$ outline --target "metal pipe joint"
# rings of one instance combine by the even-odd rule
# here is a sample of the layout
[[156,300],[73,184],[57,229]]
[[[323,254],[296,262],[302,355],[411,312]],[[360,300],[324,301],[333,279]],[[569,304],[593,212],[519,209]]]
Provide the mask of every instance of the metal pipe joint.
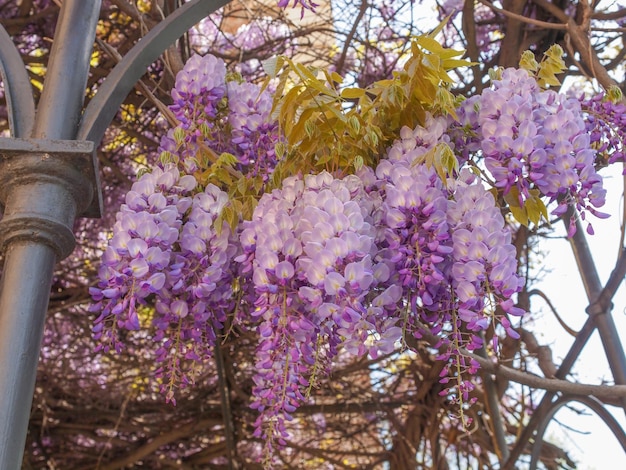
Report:
[[78,216],[97,217],[101,214],[102,203],[93,143],[85,141],[44,140],[34,139],[10,139],[0,138],[0,201],[4,214],[0,224],[0,249],[4,250],[11,241],[25,240],[51,246],[59,261],[70,255],[75,245],[73,230],[74,219]]

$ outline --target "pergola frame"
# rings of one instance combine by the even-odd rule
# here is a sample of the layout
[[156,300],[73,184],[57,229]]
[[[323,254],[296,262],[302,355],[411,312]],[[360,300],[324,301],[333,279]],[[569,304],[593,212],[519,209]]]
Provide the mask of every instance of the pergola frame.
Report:
[[[102,0],[63,0],[41,98],[36,108],[26,69],[18,51],[5,29],[0,24],[0,65],[7,101],[11,137],[0,139],[0,204],[5,212],[0,224],[0,248],[4,256],[4,269],[0,283],[0,438],[0,470],[13,470],[21,467],[36,377],[37,366],[54,267],[57,262],[70,255],[75,245],[72,227],[76,217],[98,217],[103,209],[95,152],[107,128],[126,97],[149,66],[172,44],[197,22],[227,4],[231,0],[191,0],[174,11],[138,42],[111,72],[88,105],[84,108],[85,89]],[[621,252],[611,277],[605,286],[601,284],[583,231],[580,226],[571,244],[589,301],[588,318],[555,376],[564,380],[593,332],[597,328],[616,384],[626,385],[626,358],[612,315],[612,299],[626,274],[626,248]],[[511,470],[528,443],[534,441],[531,468],[536,467],[544,430],[558,409],[570,401],[577,401],[588,406],[606,422],[626,451],[626,433],[600,403],[592,397],[566,396],[547,391],[525,429],[511,449],[503,448],[503,468]],[[626,412],[626,396],[620,400]]]

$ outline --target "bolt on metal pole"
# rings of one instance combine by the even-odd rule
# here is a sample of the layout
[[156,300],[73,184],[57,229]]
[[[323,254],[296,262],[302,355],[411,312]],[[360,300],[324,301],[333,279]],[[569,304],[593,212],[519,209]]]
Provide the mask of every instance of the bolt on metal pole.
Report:
[[93,151],[93,145],[50,139],[75,139],[83,104],[91,54],[101,4],[100,0],[64,0],[60,12],[43,91],[31,140],[5,139],[0,143],[0,201],[4,206],[4,216],[0,223],[0,240],[5,260],[3,276],[0,282],[0,401],[0,470],[16,470],[21,467],[36,376],[37,366],[54,266],[57,261],[69,255],[75,244],[72,229],[75,217],[86,209],[94,194],[94,189],[81,169],[81,158]]

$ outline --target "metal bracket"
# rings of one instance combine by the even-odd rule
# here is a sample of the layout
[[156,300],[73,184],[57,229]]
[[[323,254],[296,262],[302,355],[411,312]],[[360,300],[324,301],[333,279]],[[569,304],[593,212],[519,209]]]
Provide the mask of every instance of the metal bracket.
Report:
[[37,239],[53,247],[59,259],[63,259],[71,253],[75,243],[72,228],[75,217],[100,217],[102,212],[102,198],[99,181],[97,162],[93,142],[80,141],[0,138],[0,205],[4,210],[4,215],[0,223],[0,244],[5,245],[9,240],[20,239],[30,240]]

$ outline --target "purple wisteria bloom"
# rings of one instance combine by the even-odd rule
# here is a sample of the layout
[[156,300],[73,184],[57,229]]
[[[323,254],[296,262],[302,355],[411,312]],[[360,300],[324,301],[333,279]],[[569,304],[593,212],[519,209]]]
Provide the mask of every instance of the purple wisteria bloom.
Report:
[[279,138],[277,122],[271,117],[272,97],[269,91],[255,84],[226,79],[226,69],[223,61],[211,55],[204,56],[194,55],[177,76],[175,88],[171,91],[174,102],[170,107],[179,123],[174,129],[170,129],[161,142],[162,160],[175,162],[187,173],[191,174],[208,166],[207,155],[209,151],[218,156],[224,153],[232,154],[239,163],[235,168],[243,174],[262,177],[265,182],[269,179],[277,163],[275,148]]
[[[387,297],[385,308],[379,308],[380,322],[376,329],[384,340],[382,351],[390,351],[402,338],[402,334],[411,333],[419,338],[425,328],[442,340],[441,345],[448,348],[439,358],[448,362],[441,381],[448,384],[451,371],[475,372],[477,365],[458,352],[461,346],[471,351],[482,346],[481,333],[499,322],[510,336],[518,337],[505,314],[521,315],[512,298],[522,287],[517,271],[516,253],[503,217],[492,196],[467,169],[444,183],[438,174],[424,162],[426,155],[439,145],[455,145],[446,135],[446,119],[429,117],[425,127],[418,126],[415,130],[402,129],[400,139],[388,150],[388,158],[380,161],[375,171],[364,169],[358,175],[365,181],[372,200],[379,200],[372,215],[377,229],[375,263],[385,267],[377,284],[377,291],[387,287],[378,297],[373,299],[370,308],[377,308],[380,297]],[[470,381],[458,377],[450,387],[456,397],[468,395],[473,386]]]
[[586,116],[585,123],[586,127],[586,131],[590,136],[590,144],[595,148],[603,163],[611,164],[617,162],[626,162],[626,105],[621,101],[613,102],[605,93],[600,93],[590,98],[580,97],[581,106]]
[[229,111],[228,120],[231,133],[230,144],[232,148],[225,147],[223,151],[228,151],[236,155],[240,163],[238,168],[244,173],[254,176],[261,175],[265,182],[270,178],[277,162],[275,148],[279,138],[277,122],[271,117],[272,103],[272,97],[268,91],[255,84],[232,81],[227,84],[228,107]]
[[306,391],[318,378],[326,373],[331,360],[341,347],[351,353],[362,355],[368,352],[367,341],[369,334],[377,329],[365,299],[376,282],[374,275],[377,269],[371,258],[375,251],[374,232],[367,204],[360,203],[368,197],[359,178],[351,175],[340,180],[325,172],[315,175],[286,178],[282,187],[262,196],[251,220],[243,223],[240,238],[243,253],[235,259],[242,265],[242,272],[248,272],[255,294],[253,316],[259,318],[258,330],[260,342],[258,347],[252,406],[261,413],[255,424],[257,436],[265,439],[267,456],[275,445],[282,445],[286,436],[285,421],[291,420],[293,411],[306,400]]
[[142,175],[132,187],[118,213],[112,237],[103,257],[97,286],[90,289],[93,302],[90,310],[99,313],[93,328],[94,338],[101,341],[99,348],[105,351],[113,349],[119,352],[123,346],[118,337],[118,330],[136,330],[153,326],[156,330],[153,340],[157,343],[155,358],[160,365],[156,372],[167,400],[175,402],[175,389],[186,385],[194,379],[183,363],[198,362],[210,355],[216,340],[216,331],[222,328],[232,298],[230,263],[235,253],[230,228],[224,223],[217,231],[216,222],[228,199],[226,194],[213,185],[208,185],[204,191],[197,192],[197,181],[193,176],[181,174],[175,166],[170,164]]
[[[522,208],[531,195],[531,191],[536,190],[558,205],[552,213],[561,215],[571,206],[578,210],[584,219],[586,210],[599,217],[607,217],[596,209],[602,207],[605,201],[605,191],[602,186],[602,180],[595,170],[596,149],[591,143],[580,100],[549,90],[541,90],[535,79],[526,70],[511,69],[503,70],[501,79],[493,81],[492,88],[485,89],[481,95],[464,103],[461,114],[468,122],[480,145],[480,152],[484,158],[485,165],[495,180],[496,187],[502,188],[505,194],[515,187],[518,197],[518,203]],[[573,217],[569,233],[573,234],[575,220]],[[588,225],[588,233],[594,230]]]

